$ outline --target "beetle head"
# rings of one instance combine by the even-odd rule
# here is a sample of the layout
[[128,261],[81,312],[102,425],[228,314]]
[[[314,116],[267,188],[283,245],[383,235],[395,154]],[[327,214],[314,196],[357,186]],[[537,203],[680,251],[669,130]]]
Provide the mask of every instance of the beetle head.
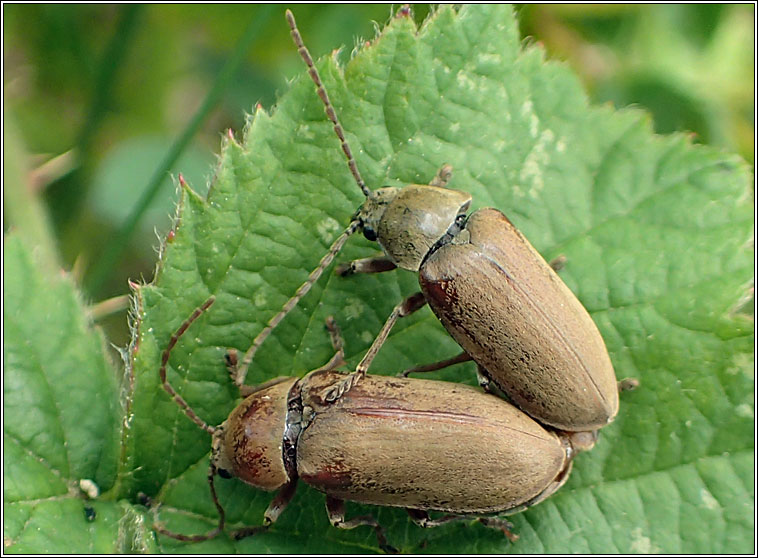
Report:
[[283,452],[283,441],[287,425],[289,392],[298,379],[289,378],[286,380],[256,391],[235,408],[221,427],[214,433],[212,453],[213,464],[221,477],[236,477],[248,484],[266,490],[275,490],[288,483],[296,473],[287,466]]
[[417,272],[427,253],[455,222],[458,217],[466,213],[471,201],[471,195],[465,192],[437,186],[411,184],[401,189],[388,187],[373,191],[359,211],[358,216],[363,228],[364,234],[369,240],[377,240],[387,255],[398,267]]

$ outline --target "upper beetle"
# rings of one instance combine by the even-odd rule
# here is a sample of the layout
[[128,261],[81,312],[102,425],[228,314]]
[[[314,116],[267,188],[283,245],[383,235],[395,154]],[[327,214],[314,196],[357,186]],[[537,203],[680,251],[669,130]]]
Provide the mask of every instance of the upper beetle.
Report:
[[428,185],[411,184],[402,188],[388,187],[370,191],[362,179],[344,133],[291,13],[286,13],[298,51],[304,59],[347,158],[349,169],[367,198],[343,234],[335,242],[296,294],[259,334],[239,364],[237,378],[240,384],[258,347],[276,325],[308,291],[342,247],[349,236],[360,230],[368,239],[378,241],[386,256],[354,261],[337,269],[340,274],[381,272],[399,268],[418,272],[421,291],[397,305],[355,372],[328,389],[327,398],[335,401],[363,376],[396,320],[428,304],[448,331],[465,350],[459,357],[422,368],[435,369],[456,361],[475,360],[482,376],[502,390],[516,405],[541,422],[564,431],[592,431],[611,422],[618,411],[618,394],[613,367],[600,333],[585,308],[517,228],[498,209],[480,209],[467,216],[472,199],[469,193],[447,188],[453,168],[444,164]]

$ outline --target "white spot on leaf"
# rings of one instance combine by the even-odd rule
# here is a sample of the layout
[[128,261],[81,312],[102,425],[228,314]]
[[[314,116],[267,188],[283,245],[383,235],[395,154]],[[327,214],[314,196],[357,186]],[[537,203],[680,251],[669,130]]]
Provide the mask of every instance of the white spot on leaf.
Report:
[[374,339],[374,338],[373,334],[369,331],[365,331],[360,334],[360,336],[361,340],[368,345],[372,343]]
[[710,510],[716,510],[720,508],[720,504],[707,489],[700,489],[700,496],[704,507]]
[[529,99],[527,99],[522,106],[521,111],[522,116],[526,120],[528,120],[529,126],[529,132],[532,137],[535,138],[537,137],[539,129],[539,119],[534,112],[533,108],[533,102]]
[[256,306],[256,307],[261,308],[265,307],[267,299],[265,295],[262,291],[258,291],[254,297],[253,301]]
[[501,61],[501,56],[497,54],[491,53],[482,53],[477,57],[477,61],[482,64],[488,64],[499,65]]
[[328,217],[321,221],[315,226],[320,239],[326,244],[330,244],[336,239],[336,233],[339,229],[339,223],[333,219]]
[[543,169],[549,164],[551,148],[554,142],[555,136],[552,130],[546,129],[540,135],[532,150],[528,155],[520,172],[520,181],[531,186],[528,193],[533,198],[537,198],[540,192],[544,187]]
[[347,319],[355,319],[360,317],[364,313],[365,309],[365,305],[360,299],[356,298],[348,298],[343,308],[343,312]]
[[642,528],[638,527],[633,530],[630,534],[631,543],[630,548],[633,553],[649,554],[658,552],[657,548],[652,543],[651,539],[643,534]]
[[732,359],[732,363],[726,370],[727,373],[735,375],[741,372],[748,378],[752,378],[754,375],[754,366],[752,354],[748,353],[737,353]]
[[297,133],[298,137],[304,139],[308,140],[312,140],[315,136],[309,125],[305,124],[301,124],[298,128],[298,132]]
[[472,79],[462,70],[460,70],[457,75],[457,82],[460,88],[471,90],[476,90],[476,85]]
[[735,411],[738,416],[746,418],[753,419],[754,417],[754,410],[750,404],[745,403],[740,405],[736,407]]

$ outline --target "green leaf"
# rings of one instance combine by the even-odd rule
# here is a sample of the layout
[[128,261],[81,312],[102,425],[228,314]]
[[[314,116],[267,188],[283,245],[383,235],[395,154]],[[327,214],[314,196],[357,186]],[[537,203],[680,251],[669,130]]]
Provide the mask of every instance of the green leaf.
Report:
[[[732,553],[751,551],[753,536],[753,320],[737,311],[752,282],[752,205],[749,170],[739,158],[691,144],[685,136],[655,137],[644,113],[590,107],[574,76],[562,65],[545,62],[539,48],[522,46],[511,10],[497,6],[466,6],[459,11],[441,7],[418,31],[409,18],[395,18],[371,44],[361,47],[342,70],[330,58],[318,66],[368,186],[427,183],[444,162],[454,165],[451,187],[472,193],[475,207],[500,207],[547,259],[564,253],[568,263],[561,276],[589,310],[605,338],[618,378],[638,377],[642,385],[636,392],[623,394],[618,419],[602,431],[597,448],[577,458],[570,482],[547,501],[511,518],[521,539],[513,545],[498,532],[462,522],[426,531],[413,525],[402,510],[348,504],[348,517],[370,512],[387,528],[389,541],[405,552],[459,553],[560,552],[623,552]],[[168,380],[207,424],[221,424],[238,400],[223,363],[227,347],[242,351],[306,278],[362,201],[312,83],[303,72],[270,115],[260,108],[251,116],[243,140],[226,138],[207,201],[184,187],[175,227],[162,252],[155,283],[136,288],[137,316],[131,355],[134,389],[120,495],[133,499],[140,490],[163,504],[159,519],[174,531],[193,535],[211,530],[218,522],[206,481],[210,437],[194,425],[161,388],[158,376],[161,354],[175,331],[209,295],[217,302],[180,338],[169,359]],[[350,363],[355,365],[396,303],[419,288],[413,274],[401,272],[341,279],[328,271],[257,353],[246,382],[256,384],[280,375],[300,376],[325,362],[333,354],[323,325],[326,315],[334,315],[344,332]],[[268,532],[234,543],[225,536],[193,546],[159,536],[159,549],[169,552],[348,552],[379,551],[372,529],[338,530],[329,526],[321,495],[302,483],[294,500]],[[401,321],[373,364],[372,373],[391,373],[458,354],[459,349],[427,308]],[[258,525],[272,495],[246,487],[239,480],[216,480],[230,526]],[[352,238],[339,258],[343,261],[376,253],[376,245]],[[471,364],[444,370],[438,378],[475,383]]]
[[[4,254],[4,529],[4,547],[7,552],[21,553],[114,552],[118,530],[118,506],[113,502],[85,502],[79,488],[80,480],[89,479],[103,492],[114,488],[119,452],[121,414],[116,374],[106,355],[102,336],[93,330],[71,281],[67,277],[45,275],[35,257],[22,244],[20,237],[13,235],[5,239]],[[97,517],[91,523],[85,519],[85,507],[92,505]]]

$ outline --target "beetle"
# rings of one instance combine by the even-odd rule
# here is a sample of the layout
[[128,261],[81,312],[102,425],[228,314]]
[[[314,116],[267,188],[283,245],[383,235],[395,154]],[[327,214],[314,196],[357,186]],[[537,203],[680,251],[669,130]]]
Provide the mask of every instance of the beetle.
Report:
[[[214,477],[236,478],[256,488],[278,492],[265,512],[263,525],[237,529],[230,534],[236,539],[258,533],[276,521],[294,495],[298,479],[326,494],[326,506],[331,524],[339,528],[373,527],[382,550],[393,552],[378,521],[369,515],[345,520],[344,501],[405,508],[414,522],[423,527],[434,527],[454,520],[476,519],[487,526],[499,529],[514,540],[507,521],[487,514],[519,512],[548,498],[566,482],[576,453],[590,449],[596,441],[595,433],[556,433],[545,428],[508,402],[469,386],[441,381],[369,375],[335,402],[323,399],[324,391],[345,375],[335,369],[345,364],[342,339],[332,318],[326,320],[336,354],[327,364],[302,378],[280,377],[254,388],[243,384],[240,391],[244,398],[220,426],[208,426],[168,382],[167,371],[172,349],[190,325],[215,302],[212,296],[175,331],[161,355],[160,379],[163,387],[191,420],[213,436],[208,479],[211,495],[219,515],[218,527],[203,535],[175,534],[156,521],[155,528],[161,534],[184,541],[203,541],[219,535],[225,528],[225,514],[215,490]],[[428,510],[447,512],[443,517],[431,519]]]
[[400,268],[418,273],[421,290],[396,306],[355,371],[327,389],[326,399],[337,400],[363,377],[396,321],[428,304],[441,323],[464,350],[460,356],[410,371],[438,369],[453,363],[475,360],[485,388],[491,383],[520,408],[544,424],[566,431],[592,431],[607,425],[617,415],[619,400],[614,370],[600,332],[584,307],[551,267],[500,210],[485,207],[467,215],[472,199],[471,194],[446,187],[452,176],[451,165],[443,165],[428,185],[409,184],[402,188],[386,187],[370,191],[361,177],[344,132],[290,10],[286,14],[291,33],[339,139],[353,177],[366,198],[346,230],[336,240],[306,282],[257,337],[239,363],[235,375],[240,386],[257,349],[271,331],[313,285],[353,233],[361,230],[367,239],[377,241],[386,254],[382,257],[361,259],[337,267],[337,274],[376,273]]

